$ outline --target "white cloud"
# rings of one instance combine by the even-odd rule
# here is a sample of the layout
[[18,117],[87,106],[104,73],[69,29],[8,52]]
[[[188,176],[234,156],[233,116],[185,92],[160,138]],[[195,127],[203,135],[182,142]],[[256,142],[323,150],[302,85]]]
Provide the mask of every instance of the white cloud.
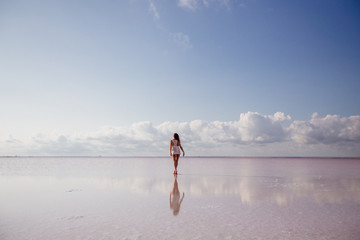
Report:
[[[199,9],[204,6],[204,7],[208,7],[212,4],[215,3],[220,5],[224,7],[229,10],[231,9],[231,0],[178,0],[178,6],[186,10],[195,11]],[[245,5],[244,3],[240,3],[239,6],[241,7],[245,7]]]
[[278,155],[307,156],[311,155],[322,156],[340,155],[345,156],[360,156],[360,116],[341,117],[337,115],[328,115],[323,118],[314,113],[310,121],[292,121],[290,116],[280,112],[270,115],[264,115],[254,112],[241,113],[238,121],[211,121],[195,120],[188,122],[164,122],[158,125],[154,125],[150,122],[140,122],[127,126],[104,126],[96,132],[83,135],[52,135],[40,134],[33,136],[30,140],[18,139],[11,137],[0,142],[0,155],[126,155],[167,155],[169,142],[174,132],[179,132],[188,155]]
[[[186,34],[181,32],[176,32],[168,31],[165,26],[161,26],[160,17],[159,11],[158,11],[156,6],[155,5],[153,0],[149,0],[149,11],[150,13],[157,22],[157,24],[159,24],[160,29],[164,30],[168,35],[170,39],[171,42],[174,43],[184,49],[188,49],[192,48],[192,45],[190,41],[190,37]],[[180,1],[179,5],[184,6],[186,6],[191,9],[195,10],[195,9],[197,5],[196,1]],[[204,4],[207,4],[207,1],[204,0]]]
[[292,139],[299,143],[314,144],[344,144],[351,143],[360,144],[360,116],[341,117],[337,115],[328,115],[324,117],[320,117],[318,113],[314,113],[310,121],[294,121],[290,127]]
[[159,12],[158,11],[153,1],[150,0],[149,3],[149,11],[153,16],[155,20],[159,20],[160,18]]
[[178,6],[185,9],[189,10],[194,11],[199,7],[200,1],[198,0],[179,0],[178,2]]
[[180,32],[176,32],[178,33],[173,33],[171,34],[173,42],[174,42],[178,45],[184,49],[187,49],[192,48],[192,43],[191,45],[190,39],[188,35]]

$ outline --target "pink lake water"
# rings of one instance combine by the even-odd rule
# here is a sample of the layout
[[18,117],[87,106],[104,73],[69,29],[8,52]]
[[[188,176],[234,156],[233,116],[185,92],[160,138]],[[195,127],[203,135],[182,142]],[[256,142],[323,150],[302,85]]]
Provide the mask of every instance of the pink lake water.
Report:
[[174,179],[171,158],[0,158],[0,239],[4,240],[95,239],[261,239],[318,239],[355,240],[360,239],[360,159],[276,158],[180,158],[178,177]]

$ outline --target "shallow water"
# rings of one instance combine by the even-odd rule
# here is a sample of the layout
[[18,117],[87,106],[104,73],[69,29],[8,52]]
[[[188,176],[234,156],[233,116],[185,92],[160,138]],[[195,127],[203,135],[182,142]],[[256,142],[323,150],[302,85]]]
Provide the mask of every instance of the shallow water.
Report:
[[0,158],[0,240],[45,239],[219,239],[360,239],[360,159],[263,158],[180,158],[179,174],[176,179],[172,174],[172,160],[168,158]]

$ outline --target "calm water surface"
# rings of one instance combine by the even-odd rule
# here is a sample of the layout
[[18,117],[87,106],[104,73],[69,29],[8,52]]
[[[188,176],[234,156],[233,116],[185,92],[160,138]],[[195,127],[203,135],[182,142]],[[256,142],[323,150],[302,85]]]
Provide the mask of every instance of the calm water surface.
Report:
[[89,239],[278,239],[360,239],[360,159],[263,158],[180,158],[179,173],[176,179],[172,174],[172,160],[168,158],[0,158],[0,240]]

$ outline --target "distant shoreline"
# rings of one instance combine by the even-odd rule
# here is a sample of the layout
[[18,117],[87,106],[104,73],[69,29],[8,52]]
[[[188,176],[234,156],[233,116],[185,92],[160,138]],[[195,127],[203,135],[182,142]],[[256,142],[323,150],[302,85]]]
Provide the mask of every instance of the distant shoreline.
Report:
[[[281,159],[303,159],[307,158],[316,159],[359,159],[360,161],[360,156],[358,157],[339,157],[327,156],[329,157],[323,156],[185,156],[185,158],[229,158],[250,159],[260,159],[264,158]],[[99,156],[70,156],[72,155],[66,156],[20,156],[14,155],[16,156],[0,156],[0,158],[169,158],[169,156]]]

